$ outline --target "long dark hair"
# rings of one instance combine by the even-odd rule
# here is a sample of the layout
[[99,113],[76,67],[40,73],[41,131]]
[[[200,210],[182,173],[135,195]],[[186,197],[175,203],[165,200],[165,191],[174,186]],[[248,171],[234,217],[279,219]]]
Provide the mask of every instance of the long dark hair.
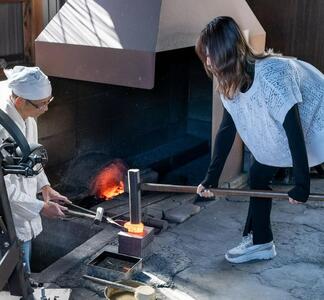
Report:
[[[231,100],[241,88],[241,87],[250,85],[252,79],[251,78],[247,71],[248,66],[254,63],[256,59],[261,59],[269,56],[271,54],[255,54],[249,46],[244,37],[238,25],[231,17],[225,16],[220,16],[212,20],[202,31],[197,41],[195,50],[202,62],[209,77],[215,76],[217,83],[217,90],[227,98]],[[210,60],[210,64],[207,66],[207,56]]]

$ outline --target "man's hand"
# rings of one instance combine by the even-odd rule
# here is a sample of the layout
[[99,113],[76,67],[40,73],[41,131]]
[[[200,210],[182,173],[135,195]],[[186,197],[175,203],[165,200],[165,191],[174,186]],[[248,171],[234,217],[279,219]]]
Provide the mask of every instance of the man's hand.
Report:
[[65,216],[64,211],[65,211],[69,210],[67,208],[56,203],[54,203],[49,201],[44,203],[44,207],[42,209],[40,213],[44,216],[48,218],[54,218],[63,217]]
[[196,192],[199,196],[207,198],[211,198],[214,197],[214,193],[213,193],[209,190],[205,188],[202,184],[198,184],[200,185],[197,188],[197,192]]
[[288,200],[290,204],[301,204],[304,203],[299,201],[292,199],[294,198],[289,197],[289,200]]
[[42,195],[45,202],[47,202],[52,201],[62,205],[67,204],[71,204],[72,202],[66,197],[62,195],[58,192],[56,191],[48,185],[42,188]]

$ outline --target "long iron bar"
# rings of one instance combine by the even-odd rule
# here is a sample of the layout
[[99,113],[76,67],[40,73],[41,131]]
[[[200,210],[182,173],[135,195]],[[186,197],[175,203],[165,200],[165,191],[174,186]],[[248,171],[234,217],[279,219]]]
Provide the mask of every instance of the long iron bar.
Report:
[[[288,193],[284,192],[280,192],[264,190],[248,190],[236,189],[214,188],[208,189],[217,196],[244,196],[264,198],[289,199]],[[140,183],[140,191],[166,192],[181,193],[189,193],[196,194],[197,186],[190,186],[174,185],[151,183]],[[324,201],[324,194],[310,194],[308,199],[314,201]]]
[[141,212],[141,192],[139,187],[140,179],[140,171],[137,169],[129,169],[128,171],[128,175],[129,197],[129,203],[130,219],[130,223],[133,224],[140,224],[142,215]]

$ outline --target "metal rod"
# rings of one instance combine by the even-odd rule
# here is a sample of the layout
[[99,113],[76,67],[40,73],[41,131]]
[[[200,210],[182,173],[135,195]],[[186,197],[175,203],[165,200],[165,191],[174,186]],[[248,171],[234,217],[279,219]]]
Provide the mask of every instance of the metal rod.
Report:
[[[244,196],[265,198],[288,199],[288,193],[284,192],[280,192],[263,190],[247,190],[235,189],[213,188],[208,189],[217,196]],[[173,185],[150,183],[141,183],[139,188],[143,191],[165,192],[182,193],[189,193],[196,194],[197,186],[187,186]],[[324,201],[324,194],[310,194],[308,199],[314,201]]]
[[69,210],[67,211],[69,215],[73,216],[82,217],[88,218],[93,220],[97,217],[95,215],[81,212],[73,211],[74,210]]
[[[96,215],[84,213],[83,212],[79,212],[71,210],[68,210],[68,214],[72,216],[79,217],[83,217],[88,218],[92,220],[96,221]],[[124,228],[121,224],[119,224],[111,218],[106,216],[103,216],[101,220],[98,219],[99,222],[105,222],[125,231],[128,229]]]
[[105,285],[120,289],[125,290],[131,292],[136,292],[136,288],[119,283],[106,280],[101,278],[85,275],[83,275],[83,278],[87,279],[100,284],[103,285]]
[[140,184],[140,171],[137,169],[131,169],[129,170],[128,171],[128,176],[129,198],[129,203],[130,219],[130,223],[133,224],[140,224],[141,222],[141,192],[139,184]]
[[70,206],[80,210],[86,213],[87,213],[91,214],[96,215],[96,212],[82,207],[72,203],[69,203],[68,206]]

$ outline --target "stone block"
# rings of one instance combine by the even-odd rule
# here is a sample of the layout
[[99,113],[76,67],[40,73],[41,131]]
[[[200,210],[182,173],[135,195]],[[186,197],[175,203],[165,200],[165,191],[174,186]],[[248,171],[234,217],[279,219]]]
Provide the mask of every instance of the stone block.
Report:
[[122,231],[118,233],[118,253],[124,254],[137,257],[145,257],[149,255],[151,249],[150,245],[154,238],[154,228],[145,226],[143,234],[134,234]]
[[177,223],[182,223],[193,215],[194,215],[200,212],[201,207],[193,204],[188,203],[178,207],[165,211],[164,216],[164,218],[170,222]]

